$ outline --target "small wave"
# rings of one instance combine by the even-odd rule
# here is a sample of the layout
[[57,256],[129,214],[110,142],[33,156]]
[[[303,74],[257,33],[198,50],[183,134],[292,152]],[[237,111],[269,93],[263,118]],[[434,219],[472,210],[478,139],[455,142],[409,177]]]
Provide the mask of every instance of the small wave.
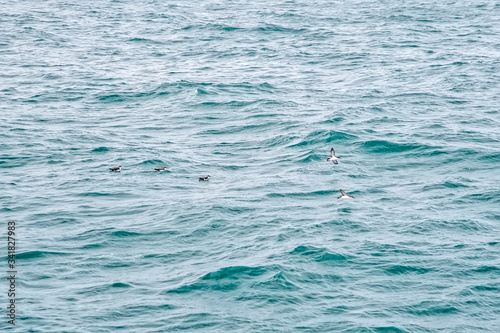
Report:
[[61,164],[67,162],[64,160],[57,160],[51,159],[46,162],[46,163],[50,165],[52,165]]
[[456,307],[445,304],[436,304],[433,302],[425,301],[412,307],[407,311],[412,314],[420,316],[436,316],[441,315],[454,314],[460,312]]
[[248,168],[248,165],[240,165],[242,166],[234,165],[226,165],[221,167],[224,170],[238,170],[246,168]]
[[496,292],[500,289],[496,286],[482,285],[472,286],[471,290],[479,292],[488,291],[488,292],[493,291],[491,292]]
[[151,39],[145,38],[135,37],[137,38],[130,38],[129,40],[130,42],[141,43],[158,44],[162,44],[162,43]]
[[303,28],[297,29],[293,28],[289,28],[273,24],[267,24],[267,25],[260,27],[259,26],[256,30],[260,32],[280,32],[298,34],[308,31],[307,29]]
[[[115,282],[117,283],[110,283],[98,285],[90,287],[84,288],[80,291],[76,293],[81,294],[99,294],[99,293],[112,291],[114,289],[118,289],[118,290],[132,287],[132,285],[125,283],[119,282]],[[121,291],[117,291],[115,292],[119,292]]]
[[498,273],[500,272],[500,268],[496,266],[489,266],[485,265],[487,266],[481,266],[473,270],[473,272],[478,273]]
[[142,234],[135,232],[126,231],[122,230],[118,230],[120,231],[115,231],[111,233],[111,236],[119,238],[134,237],[139,236]]
[[97,94],[95,97],[98,101],[108,103],[115,103],[124,102],[137,99],[140,99],[153,96],[156,94],[156,91],[134,92],[126,91],[122,91],[120,92],[108,92]]
[[210,30],[221,31],[231,32],[233,31],[242,30],[243,28],[238,27],[219,24],[218,24],[208,23],[210,24],[202,25],[191,25],[185,26],[180,29],[185,30],[191,30],[198,29],[204,31]]
[[230,267],[225,267],[213,272],[210,272],[197,279],[194,283],[186,284],[174,289],[168,290],[167,293],[189,293],[194,291],[205,290],[230,291],[237,289],[244,280],[251,279],[262,275],[274,268],[260,267],[236,266],[228,266]]
[[65,256],[70,254],[68,253],[60,252],[40,251],[29,251],[27,252],[23,252],[16,254],[16,260],[26,260],[39,258],[43,258],[51,256]]
[[355,140],[357,137],[354,135],[338,131],[331,131],[319,130],[313,132],[309,134],[302,140],[298,143],[292,145],[289,147],[299,147],[317,144],[320,143],[324,144],[334,142],[345,140]]
[[107,94],[103,95],[97,96],[97,98],[99,101],[106,102],[121,102],[125,101],[126,98],[123,96],[119,94]]
[[87,197],[92,197],[107,196],[111,196],[114,194],[102,192],[85,192],[87,193],[82,193],[78,194],[78,196]]
[[209,95],[210,93],[209,91],[201,88],[197,88],[196,91],[198,95]]
[[452,99],[450,98],[447,102],[451,104],[459,105],[468,103],[468,101],[457,99]]
[[[274,147],[283,146],[296,139],[296,137],[295,136],[285,135],[278,135],[266,140],[265,140],[260,143],[260,146],[267,147]],[[265,126],[271,126],[274,124],[269,122]]]
[[482,161],[495,162],[500,162],[500,154],[496,153],[492,154],[487,154],[479,157],[478,160]]
[[104,245],[102,244],[98,244],[94,243],[92,244],[87,244],[82,246],[81,249],[95,249],[104,247]]
[[344,121],[344,118],[339,116],[335,117],[334,117],[325,121],[325,123],[336,123],[334,124]]
[[418,234],[432,232],[438,230],[448,230],[446,229],[469,231],[484,231],[488,229],[480,222],[469,219],[465,220],[439,220],[429,219],[413,225],[408,225],[408,230],[409,230]]
[[200,279],[205,280],[218,280],[230,278],[231,279],[236,279],[243,276],[256,276],[264,274],[268,270],[262,267],[235,266],[231,266],[229,267],[225,267],[215,272],[207,273]]
[[500,191],[488,191],[490,192],[482,193],[478,193],[462,197],[461,199],[465,199],[467,198],[475,201],[484,202],[490,202],[488,201],[495,202],[500,202]]
[[287,279],[282,272],[279,272],[266,281],[265,282],[261,282],[253,285],[253,288],[264,287],[262,288],[273,290],[298,290],[299,288],[294,284]]
[[470,187],[467,185],[459,182],[449,181],[445,181],[445,182],[438,184],[428,185],[423,187],[424,192],[425,191],[442,189],[443,188],[465,188]]
[[234,283],[225,283],[215,284],[209,285],[211,284],[205,283],[196,282],[173,289],[167,291],[167,293],[176,293],[180,294],[189,293],[197,291],[215,290],[220,291],[229,291],[237,289],[238,284]]
[[441,185],[447,188],[458,188],[465,187],[463,188],[470,187],[467,185],[462,183],[449,181],[446,181]]
[[386,326],[382,327],[373,327],[374,332],[379,333],[404,333],[408,332],[404,330],[394,326]]
[[338,192],[338,190],[317,190],[319,191],[307,192],[298,192],[282,193],[278,193],[276,192],[267,194],[266,197],[270,198],[281,197],[314,197],[327,195],[331,195]]
[[162,160],[156,160],[152,159],[154,160],[146,160],[140,163],[140,164],[145,165],[157,165],[161,164],[162,167],[164,163]]
[[234,101],[218,102],[210,101],[202,102],[198,104],[196,104],[196,106],[209,107],[213,108],[228,107],[233,107],[231,108],[237,107],[237,108],[241,107],[245,107],[259,102],[257,101],[244,101],[232,100]]
[[110,149],[106,147],[100,147],[93,149],[92,152],[95,153],[101,153],[110,151]]
[[374,153],[397,153],[409,151],[418,149],[424,147],[420,145],[407,143],[398,143],[382,140],[372,140],[370,141],[366,141],[363,145],[364,148]]
[[323,248],[318,248],[311,246],[304,246],[302,245],[295,248],[290,254],[298,254],[309,257],[313,258],[314,261],[321,262],[335,261],[336,262],[343,262],[348,260],[348,256],[337,253],[329,252]]
[[317,153],[314,151],[310,151],[305,154],[301,156],[304,156],[299,160],[297,161],[300,163],[308,163],[314,161],[320,161],[325,159],[324,155],[325,156],[327,156],[327,153],[325,153],[321,155]]
[[27,157],[2,156],[1,158],[0,156],[0,166],[3,168],[12,168],[24,166],[28,164],[32,158],[32,157],[25,156]]
[[[245,132],[250,132],[260,130],[262,131],[263,129],[268,128],[273,124],[268,122],[267,123],[255,124],[244,124],[236,126],[228,126],[223,128],[217,129],[211,129],[203,131],[198,133],[200,135],[223,135],[240,133]],[[287,140],[285,135],[279,137],[283,140]],[[269,145],[269,143],[264,143],[261,145]]]
[[165,303],[166,304],[156,305],[125,305],[124,308],[125,309],[133,313],[156,313],[157,311],[178,309],[177,308],[179,307],[171,304]]
[[130,267],[133,265],[129,262],[117,261],[109,263],[107,263],[102,265],[103,268],[123,268]]
[[433,270],[431,269],[426,268],[404,265],[395,265],[390,267],[385,270],[388,274],[392,275],[407,274],[424,274],[429,272]]

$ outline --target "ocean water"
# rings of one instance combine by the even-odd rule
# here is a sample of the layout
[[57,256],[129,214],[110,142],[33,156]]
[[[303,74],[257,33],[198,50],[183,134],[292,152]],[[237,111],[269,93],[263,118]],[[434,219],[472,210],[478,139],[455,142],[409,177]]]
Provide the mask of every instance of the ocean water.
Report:
[[[495,1],[358,0],[180,1],[0,1],[0,211],[4,257],[2,276],[7,276],[7,221],[16,222],[16,326],[7,323],[8,281],[0,283],[1,330],[35,332],[500,332],[500,4]],[[332,146],[340,157],[338,166],[326,161]],[[338,200],[339,188],[356,197],[352,200]],[[120,164],[123,169],[119,174],[107,170]],[[197,179],[207,174],[213,177],[206,183]],[[153,169],[165,166],[168,170],[159,174]]]

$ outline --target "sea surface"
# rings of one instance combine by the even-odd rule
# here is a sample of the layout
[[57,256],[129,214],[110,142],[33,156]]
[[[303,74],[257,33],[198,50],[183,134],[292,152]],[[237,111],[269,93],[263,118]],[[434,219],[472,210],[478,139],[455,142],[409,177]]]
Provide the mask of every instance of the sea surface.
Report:
[[[500,332],[500,5],[499,1],[286,0],[12,1],[0,0],[0,197],[1,243],[0,330],[24,332],[450,332]],[[8,324],[7,221],[16,222],[16,326]],[[332,147],[340,158],[338,165],[326,161]],[[353,200],[338,200],[339,188],[354,196]],[[165,166],[167,171],[160,173],[153,170]],[[197,179],[210,174],[209,182]],[[122,172],[108,171],[122,165]]]

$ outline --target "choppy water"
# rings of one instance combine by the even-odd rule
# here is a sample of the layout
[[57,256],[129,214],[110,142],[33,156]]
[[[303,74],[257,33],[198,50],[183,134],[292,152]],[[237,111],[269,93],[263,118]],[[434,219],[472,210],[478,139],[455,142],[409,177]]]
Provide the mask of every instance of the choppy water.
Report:
[[[34,1],[0,2],[0,194],[2,226],[12,219],[17,222],[17,331],[35,332],[498,332],[500,325],[500,74],[500,5],[494,1],[200,1]],[[331,146],[341,158],[339,166],[326,162]],[[340,187],[356,197],[352,201],[337,200]],[[7,282],[0,289],[2,308],[7,305]],[[123,166],[122,173],[110,173],[108,167]],[[198,182],[198,177],[211,174],[210,182]],[[4,310],[0,327],[9,328]],[[153,169],[164,166],[169,170],[158,175]]]

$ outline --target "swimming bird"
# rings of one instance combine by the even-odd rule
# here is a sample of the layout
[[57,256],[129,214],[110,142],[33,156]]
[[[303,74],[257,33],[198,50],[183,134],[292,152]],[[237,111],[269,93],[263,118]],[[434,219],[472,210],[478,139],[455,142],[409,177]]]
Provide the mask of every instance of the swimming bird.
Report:
[[156,168],[153,170],[160,172],[161,172],[166,170],[166,166],[162,168]]
[[341,189],[340,190],[341,196],[338,197],[338,199],[354,199],[354,196],[348,194]]
[[108,168],[112,171],[120,172],[121,170],[121,166],[118,167],[110,168]]
[[331,148],[331,151],[330,156],[331,157],[327,158],[327,162],[332,161],[334,164],[338,164],[338,159],[340,159],[340,157],[335,155],[335,151],[334,148]]
[[200,181],[208,181],[210,177],[210,175],[208,175],[204,177],[200,177],[199,180]]

